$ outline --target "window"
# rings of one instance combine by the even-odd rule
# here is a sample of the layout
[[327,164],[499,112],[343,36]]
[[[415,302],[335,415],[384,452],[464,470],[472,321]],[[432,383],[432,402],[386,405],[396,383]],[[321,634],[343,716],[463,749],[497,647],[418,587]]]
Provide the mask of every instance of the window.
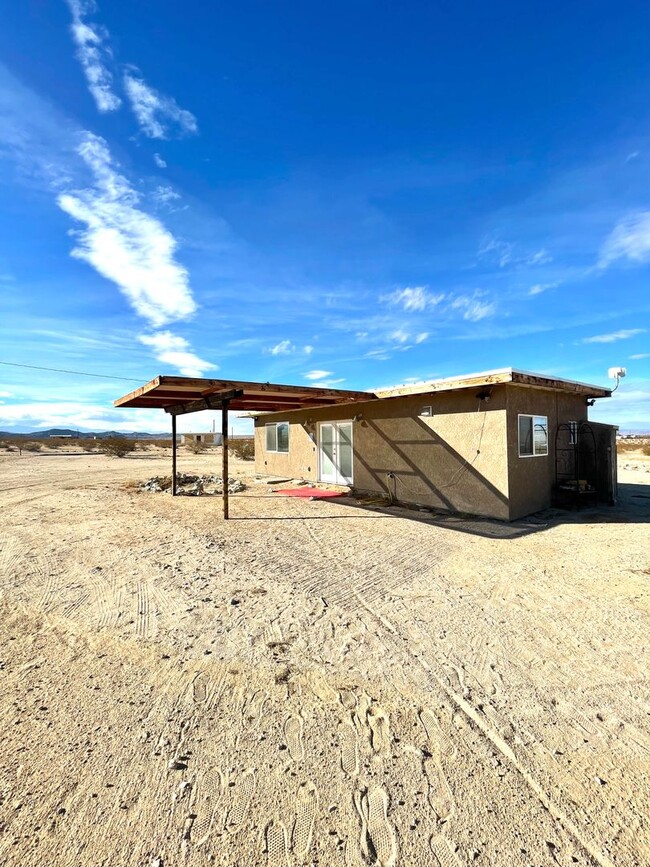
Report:
[[280,423],[268,424],[265,425],[266,439],[266,451],[273,452],[288,453],[289,449],[289,422],[278,422]]
[[536,456],[548,455],[548,421],[546,416],[518,415],[518,430],[519,452],[519,457]]
[[422,406],[419,411],[418,415],[421,417],[432,417],[433,413],[432,412],[432,406]]

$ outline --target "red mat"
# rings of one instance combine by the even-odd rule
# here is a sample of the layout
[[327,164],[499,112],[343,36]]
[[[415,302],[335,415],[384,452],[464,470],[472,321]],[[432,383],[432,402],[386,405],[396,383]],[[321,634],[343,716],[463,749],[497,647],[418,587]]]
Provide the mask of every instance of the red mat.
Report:
[[342,492],[305,487],[300,487],[293,489],[281,489],[276,491],[276,493],[283,494],[288,496],[319,499],[338,497],[345,495]]

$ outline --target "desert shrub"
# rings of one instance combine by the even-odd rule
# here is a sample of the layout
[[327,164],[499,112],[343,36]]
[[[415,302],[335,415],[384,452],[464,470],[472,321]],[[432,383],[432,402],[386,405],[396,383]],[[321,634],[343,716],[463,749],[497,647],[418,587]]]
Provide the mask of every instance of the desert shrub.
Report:
[[158,448],[167,449],[172,447],[172,439],[161,439],[153,441],[153,445]]
[[22,448],[22,450],[34,452],[39,451],[43,448],[43,444],[40,442],[32,441],[28,441],[20,444],[19,448]]
[[123,457],[130,452],[134,450],[135,446],[135,440],[124,437],[108,437],[97,441],[97,446],[102,453],[112,456]]
[[254,440],[250,438],[232,438],[229,442],[229,452],[241,460],[253,460],[255,455]]
[[83,451],[88,452],[94,451],[96,447],[96,441],[88,438],[83,438],[85,439],[80,439],[78,444]]
[[650,456],[650,445],[644,445],[642,449],[642,453],[647,456]]
[[207,447],[203,441],[191,440],[187,440],[184,444],[187,448],[192,454],[199,454],[205,452]]

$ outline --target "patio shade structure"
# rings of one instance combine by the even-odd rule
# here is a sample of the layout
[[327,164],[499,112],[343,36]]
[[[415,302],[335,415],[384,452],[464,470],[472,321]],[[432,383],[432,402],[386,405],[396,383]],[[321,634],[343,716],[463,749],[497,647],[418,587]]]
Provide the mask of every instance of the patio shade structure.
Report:
[[328,388],[265,383],[170,376],[159,376],[146,384],[114,401],[115,407],[160,408],[171,416],[172,436],[172,495],[176,496],[176,461],[177,455],[176,420],[179,415],[205,410],[222,409],[222,449],[223,507],[224,519],[229,519],[228,488],[228,413],[230,409],[248,412],[269,412],[328,406],[359,401],[366,401],[375,397],[373,393]]

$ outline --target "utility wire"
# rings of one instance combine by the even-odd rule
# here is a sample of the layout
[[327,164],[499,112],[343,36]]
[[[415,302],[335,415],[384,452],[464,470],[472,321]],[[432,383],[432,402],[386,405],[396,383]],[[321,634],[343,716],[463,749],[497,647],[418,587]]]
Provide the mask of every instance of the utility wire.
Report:
[[45,367],[0,361],[1,365],[38,370],[42,370],[52,372],[56,372],[74,375],[125,381],[132,382],[140,382],[142,381],[130,378],[91,373]]

